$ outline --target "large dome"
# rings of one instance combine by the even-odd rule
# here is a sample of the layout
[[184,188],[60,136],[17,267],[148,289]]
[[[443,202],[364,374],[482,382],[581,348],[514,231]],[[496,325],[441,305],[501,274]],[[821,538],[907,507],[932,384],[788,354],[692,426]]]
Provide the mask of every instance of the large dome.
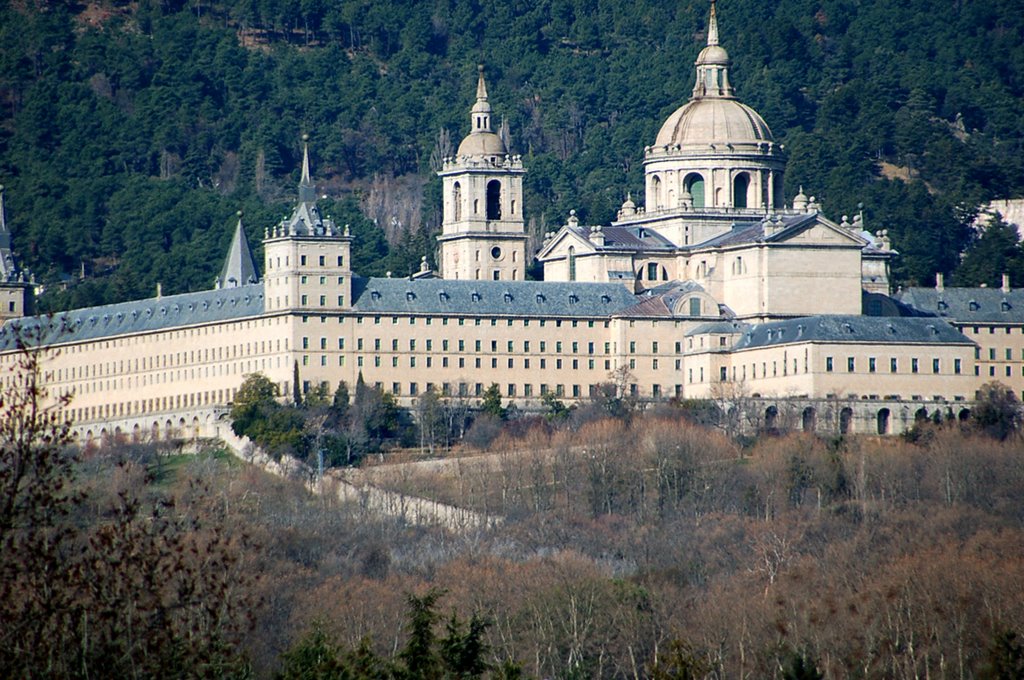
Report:
[[489,157],[496,156],[503,157],[509,153],[498,134],[487,131],[475,131],[464,138],[458,148],[457,157],[467,156],[472,157]]
[[750,107],[734,99],[718,98],[693,99],[678,109],[666,120],[658,134],[653,148],[678,146],[687,147],[715,145],[744,145],[773,141],[772,133],[762,117]]

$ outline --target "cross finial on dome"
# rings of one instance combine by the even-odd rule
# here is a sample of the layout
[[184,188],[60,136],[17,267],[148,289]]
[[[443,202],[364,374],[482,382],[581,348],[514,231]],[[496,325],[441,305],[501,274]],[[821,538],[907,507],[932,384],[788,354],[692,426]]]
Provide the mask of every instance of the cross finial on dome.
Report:
[[707,46],[715,46],[719,45],[718,28],[716,10],[716,0],[711,0],[711,4],[709,22],[707,36]]

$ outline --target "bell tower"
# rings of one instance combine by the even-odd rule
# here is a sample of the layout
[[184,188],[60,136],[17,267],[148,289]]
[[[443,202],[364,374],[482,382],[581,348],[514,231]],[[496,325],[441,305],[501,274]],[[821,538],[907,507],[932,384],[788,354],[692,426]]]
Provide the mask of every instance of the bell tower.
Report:
[[323,218],[317,205],[315,186],[311,177],[308,144],[304,135],[303,163],[298,191],[298,202],[291,216],[267,231],[263,242],[265,262],[264,273],[266,311],[288,310],[303,313],[342,309],[351,307],[351,239],[347,227],[341,231],[330,217]]
[[463,140],[454,156],[444,159],[442,170],[438,174],[443,182],[443,208],[442,233],[439,237],[441,276],[450,279],[491,280],[523,280],[527,264],[525,223],[523,217],[522,183],[525,172],[520,156],[511,154],[506,140],[492,130],[491,111],[482,66],[479,66],[477,99],[471,111],[471,131]]
[[0,322],[10,319],[33,315],[35,311],[35,287],[31,276],[17,266],[12,250],[11,235],[7,227],[4,200],[4,187],[0,185]]

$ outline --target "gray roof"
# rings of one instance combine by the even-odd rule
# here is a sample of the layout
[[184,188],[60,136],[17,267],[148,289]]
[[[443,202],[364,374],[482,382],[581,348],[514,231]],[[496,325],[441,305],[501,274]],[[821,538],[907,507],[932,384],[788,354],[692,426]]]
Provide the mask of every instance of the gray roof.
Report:
[[729,334],[745,332],[751,328],[750,324],[729,320],[722,320],[724,321],[707,322],[697,326],[684,334],[687,336],[695,336],[709,334]]
[[217,288],[230,288],[258,282],[259,278],[257,268],[249,246],[241,219],[239,219],[233,237],[229,251],[217,280]]
[[801,342],[899,344],[949,344],[974,345],[970,340],[943,320],[934,318],[872,317],[852,315],[821,315],[760,324],[750,327],[735,344],[733,350],[739,350]]
[[556,317],[605,317],[636,304],[637,298],[620,283],[449,280],[439,279],[376,278],[353,277],[353,311],[366,314],[425,314]]
[[776,216],[777,224],[783,226],[780,230],[769,236],[765,236],[764,229],[766,218],[753,222],[738,222],[733,224],[730,230],[692,247],[699,248],[714,246],[725,246],[774,241],[809,223],[817,220],[817,212],[808,214],[780,215]]
[[120,335],[164,330],[173,328],[256,316],[264,312],[264,289],[262,283],[232,288],[183,294],[74,310],[43,317],[30,317],[8,321],[0,329],[0,350],[7,351],[16,348],[17,328],[22,331],[21,336],[26,343],[31,345],[76,342]]
[[[641,226],[627,226],[611,225],[602,227],[601,231],[604,236],[604,246],[596,246],[598,250],[621,250],[642,252],[647,251],[670,251],[675,249],[675,245],[651,227]],[[588,241],[591,233],[591,227],[580,225],[567,225],[565,228]]]
[[961,323],[1017,323],[1024,324],[1024,290],[1014,290],[1004,291],[999,288],[977,288],[949,287],[939,290],[934,288],[912,287],[899,292],[894,297],[900,302],[922,313],[937,316]]

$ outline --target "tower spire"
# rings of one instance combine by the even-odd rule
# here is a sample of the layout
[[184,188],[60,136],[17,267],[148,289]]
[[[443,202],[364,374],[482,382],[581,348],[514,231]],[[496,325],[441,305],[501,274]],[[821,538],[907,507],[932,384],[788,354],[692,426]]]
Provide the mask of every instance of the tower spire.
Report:
[[731,63],[727,52],[720,44],[716,0],[711,0],[707,34],[707,44],[700,53],[695,63],[696,69],[696,79],[692,98],[733,98],[734,94],[729,79],[728,69]]
[[249,247],[242,220],[242,211],[237,212],[238,219],[231,244],[220,273],[215,282],[216,289],[239,287],[257,282],[259,277],[255,262]]
[[472,124],[471,133],[488,132],[492,132],[490,120],[491,112],[491,107],[488,101],[488,97],[484,75],[484,67],[481,63],[478,68],[477,100],[472,108],[471,113],[471,120]]
[[478,102],[487,102],[488,97],[484,75],[484,68],[483,64],[478,64],[478,74],[477,97]]
[[710,12],[707,36],[707,46],[715,46],[719,45],[718,28],[716,8],[716,0],[711,0]]
[[309,156],[308,133],[302,136],[303,142],[303,157],[300,182],[298,187],[299,193],[299,202],[304,203],[315,202],[316,198],[315,191],[315,186],[311,178],[310,163]]

